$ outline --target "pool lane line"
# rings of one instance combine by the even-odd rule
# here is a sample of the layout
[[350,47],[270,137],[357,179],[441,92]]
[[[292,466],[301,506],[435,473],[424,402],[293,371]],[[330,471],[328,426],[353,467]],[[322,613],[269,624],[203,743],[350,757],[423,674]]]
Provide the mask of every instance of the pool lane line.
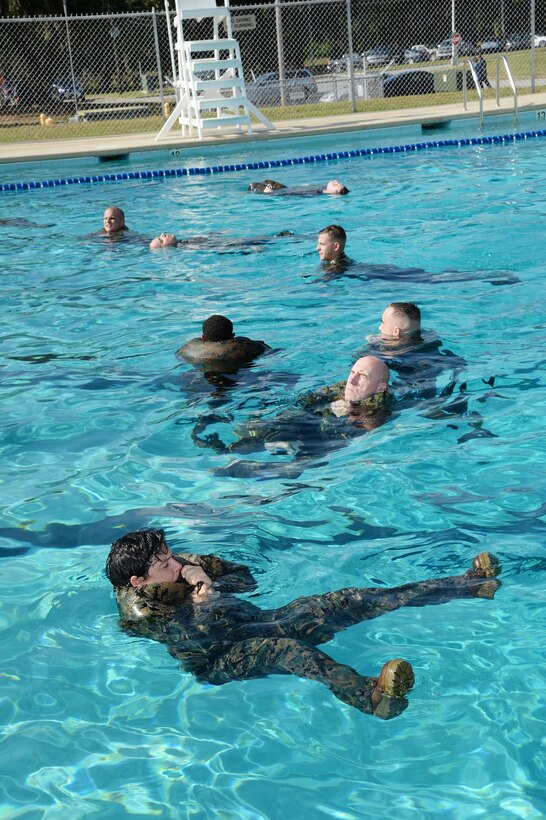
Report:
[[0,192],[14,192],[78,184],[191,176],[228,173],[237,171],[266,169],[313,163],[327,162],[333,160],[383,154],[400,153],[439,148],[496,144],[541,137],[546,136],[546,129],[524,132],[520,132],[503,135],[456,139],[436,140],[402,145],[357,149],[295,158],[211,166],[123,172],[54,179],[32,182],[0,183]]

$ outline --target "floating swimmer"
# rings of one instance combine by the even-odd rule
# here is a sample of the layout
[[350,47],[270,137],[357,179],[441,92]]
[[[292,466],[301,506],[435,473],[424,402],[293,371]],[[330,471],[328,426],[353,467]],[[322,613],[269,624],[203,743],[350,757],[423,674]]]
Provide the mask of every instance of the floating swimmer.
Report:
[[249,183],[248,190],[258,193],[280,195],[307,196],[311,196],[323,194],[338,195],[345,195],[349,193],[349,189],[342,183],[337,180],[330,180],[323,189],[314,189],[303,187],[288,187],[281,183],[271,180],[266,180],[262,182]]
[[409,705],[406,696],[414,686],[414,674],[410,663],[398,658],[385,662],[378,676],[363,676],[351,667],[336,661],[317,647],[347,628],[401,608],[443,604],[460,599],[492,599],[500,585],[496,577],[502,570],[499,561],[491,553],[481,553],[472,560],[471,569],[461,575],[408,583],[394,588],[366,588],[348,587],[327,593],[300,597],[279,608],[265,610],[235,595],[256,589],[257,583],[248,567],[225,560],[213,555],[173,554],[166,542],[164,530],[146,530],[125,534],[112,545],[106,564],[106,574],[114,587],[122,629],[129,634],[164,643],[184,671],[191,672],[199,682],[215,685],[264,677],[271,674],[291,674],[320,682],[329,688],[336,698],[362,712],[386,720],[400,715]]

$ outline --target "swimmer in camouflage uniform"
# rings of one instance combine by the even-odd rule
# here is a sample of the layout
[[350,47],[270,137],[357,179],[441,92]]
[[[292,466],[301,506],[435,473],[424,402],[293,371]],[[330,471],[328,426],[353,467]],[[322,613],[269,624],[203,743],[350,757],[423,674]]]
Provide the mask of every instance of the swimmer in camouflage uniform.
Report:
[[106,573],[114,587],[123,629],[130,634],[149,638],[165,644],[184,670],[192,672],[198,681],[218,685],[231,681],[258,678],[271,674],[292,674],[324,683],[337,698],[363,712],[385,719],[395,717],[408,706],[405,696],[413,687],[414,677],[411,664],[397,658],[384,664],[379,677],[363,676],[349,666],[338,663],[316,647],[347,627],[405,606],[424,606],[464,598],[492,598],[500,584],[494,577],[500,572],[500,563],[489,553],[482,553],[474,558],[471,569],[462,575],[407,584],[393,588],[346,588],[325,594],[301,597],[278,609],[262,610],[249,601],[234,597],[233,593],[252,591],[257,584],[248,567],[208,555],[183,554],[174,556],[166,543],[163,529],[127,533],[113,544],[106,565]]
[[[197,446],[210,448],[221,453],[235,452],[242,453],[266,449],[274,453],[297,454],[297,458],[306,458],[323,453],[328,447],[326,442],[330,441],[333,448],[338,447],[341,441],[359,434],[363,429],[370,431],[382,425],[390,417],[392,409],[392,395],[388,392],[389,368],[377,357],[369,356],[360,359],[354,364],[347,380],[307,393],[299,399],[294,407],[290,407],[273,419],[254,418],[235,430],[239,438],[227,446],[216,433],[202,435],[210,424],[225,419],[214,415],[202,416],[192,430],[192,439]],[[336,423],[336,418],[345,419],[347,423]]]
[[348,269],[354,263],[345,253],[345,247],[347,239],[347,234],[343,227],[338,225],[333,224],[325,227],[320,230],[318,236],[316,250],[318,254],[321,265],[325,273],[324,281],[337,277]]
[[260,340],[255,340],[242,336],[236,336],[233,331],[233,323],[227,318],[221,315],[212,315],[202,323],[202,336],[191,339],[177,351],[177,354],[193,364],[201,365],[208,371],[221,369],[227,366],[237,366],[250,362],[271,348],[264,342]]

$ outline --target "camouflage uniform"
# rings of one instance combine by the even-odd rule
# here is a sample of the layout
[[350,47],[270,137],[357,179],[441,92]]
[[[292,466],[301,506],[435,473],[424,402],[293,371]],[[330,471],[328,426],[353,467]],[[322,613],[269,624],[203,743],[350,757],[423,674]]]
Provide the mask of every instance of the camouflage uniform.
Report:
[[[258,585],[247,566],[224,561],[216,556],[185,554],[174,556],[183,564],[200,565],[213,581],[212,593],[200,600],[191,595],[192,589],[186,582],[150,584],[137,588],[127,587],[115,589],[123,629],[133,635],[143,636],[166,644],[170,653],[179,660],[182,668],[193,673],[199,681],[219,685],[230,681],[258,678],[271,674],[292,674],[322,682],[340,699],[366,713],[374,713],[377,705],[377,678],[363,676],[350,667],[338,663],[316,647],[347,627],[405,606],[422,606],[442,603],[459,598],[492,597],[500,582],[493,580],[486,581],[473,570],[459,576],[406,584],[395,588],[347,588],[324,594],[298,598],[287,605],[273,610],[262,610],[249,601],[237,598],[231,593],[251,591]],[[404,709],[408,702],[402,699],[391,717]]]
[[308,458],[323,454],[326,450],[338,448],[343,440],[359,435],[364,430],[373,430],[385,423],[392,411],[392,395],[387,391],[375,394],[353,405],[350,415],[337,418],[329,407],[332,402],[343,398],[346,382],[344,381],[306,394],[298,400],[295,407],[289,408],[273,419],[255,419],[235,429],[239,438],[228,446],[215,434],[202,436],[208,425],[211,417],[203,417],[193,428],[192,439],[197,446],[210,448],[222,453],[247,453],[263,449],[270,443],[280,442],[298,443],[297,458]]
[[[351,423],[358,428],[375,429],[383,424],[388,419],[392,412],[393,398],[391,393],[387,390],[369,396],[361,401],[351,404],[351,411],[346,418],[350,419]],[[306,394],[298,401],[298,405],[303,408],[318,413],[326,420],[334,418],[330,405],[334,402],[344,398],[345,394],[346,380],[324,387]]]

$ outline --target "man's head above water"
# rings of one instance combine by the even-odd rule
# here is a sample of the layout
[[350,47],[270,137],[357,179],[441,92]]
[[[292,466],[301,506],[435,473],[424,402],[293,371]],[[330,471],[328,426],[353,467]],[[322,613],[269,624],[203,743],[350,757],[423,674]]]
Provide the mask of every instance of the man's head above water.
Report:
[[103,218],[103,227],[106,234],[115,234],[127,229],[125,223],[125,216],[123,211],[120,207],[111,206],[107,208],[106,207]]
[[343,257],[347,237],[344,229],[338,225],[330,225],[320,230],[318,237],[316,249],[319,255],[320,261],[328,263],[334,262]]
[[150,245],[150,249],[157,249],[167,247],[176,247],[178,243],[177,237],[173,234],[165,233],[161,233],[159,236],[151,240]]
[[105,571],[108,578],[115,587],[133,586],[138,587],[149,583],[168,582],[175,582],[180,579],[181,569],[181,564],[172,557],[172,553],[166,543],[164,530],[147,530],[128,533],[113,543],[107,559]]
[[349,193],[349,189],[342,183],[337,180],[330,180],[327,184],[323,192],[327,194],[341,195],[345,195]]
[[421,316],[419,308],[414,303],[398,302],[393,302],[387,307],[383,313],[379,329],[380,337],[384,340],[398,340],[408,336],[419,334],[421,329]]
[[213,315],[203,322],[202,329],[202,340],[212,342],[222,342],[230,340],[234,338],[233,323],[227,318],[221,315]]
[[377,393],[382,393],[387,390],[390,376],[389,370],[386,364],[380,359],[374,356],[366,356],[357,360],[353,365],[345,386],[344,399],[351,404],[356,404]]

